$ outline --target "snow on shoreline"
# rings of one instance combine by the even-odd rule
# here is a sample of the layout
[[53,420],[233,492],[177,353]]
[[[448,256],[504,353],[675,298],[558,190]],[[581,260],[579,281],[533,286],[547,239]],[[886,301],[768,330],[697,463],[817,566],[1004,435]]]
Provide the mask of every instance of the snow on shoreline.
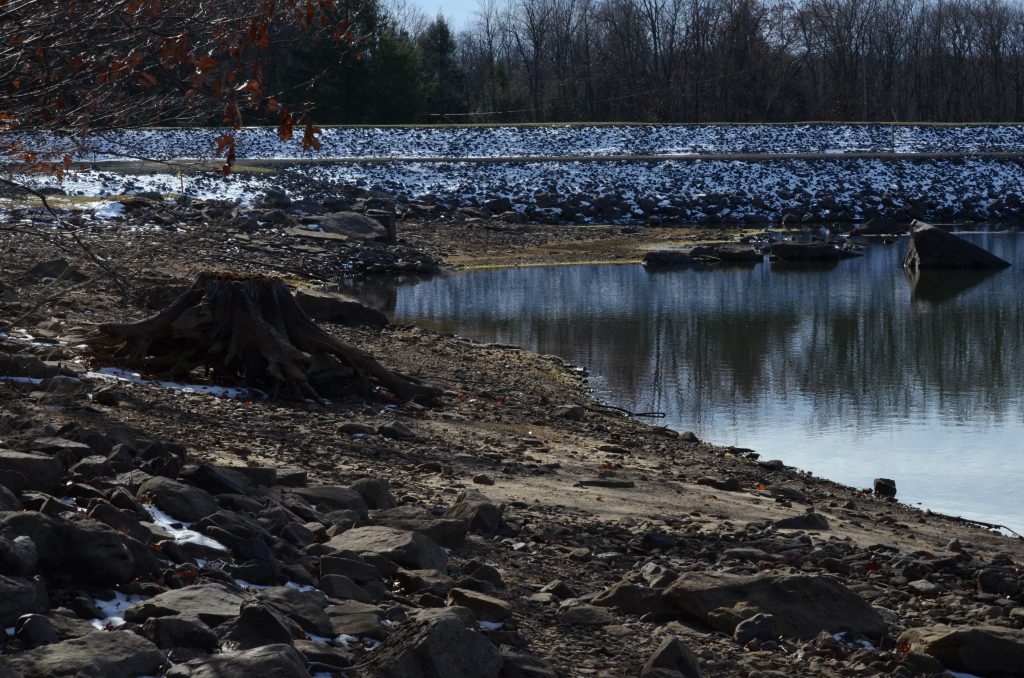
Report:
[[[544,195],[571,198],[586,206],[603,199],[625,207],[615,221],[636,222],[671,208],[681,220],[702,220],[713,216],[725,221],[775,219],[786,210],[815,210],[825,219],[846,210],[854,220],[871,216],[881,204],[897,208],[913,203],[927,203],[929,215],[943,219],[968,212],[971,218],[1001,219],[1012,215],[999,205],[1009,194],[1024,198],[1024,167],[1014,160],[972,158],[953,160],[889,160],[877,159],[737,161],[666,161],[654,163],[621,162],[600,164],[544,162],[513,164],[438,163],[373,164],[333,163],[293,165],[272,174],[237,174],[222,178],[211,173],[187,175],[183,178],[166,174],[123,175],[89,170],[68,175],[61,186],[71,195],[115,195],[140,191],[179,192],[182,184],[190,198],[230,200],[245,206],[268,189],[285,189],[293,198],[329,195],[333,186],[349,185],[385,192],[404,202],[429,202],[451,207],[478,206],[493,198],[508,198],[518,211],[536,211]],[[600,221],[601,215],[575,215],[574,221]]]
[[[70,195],[104,197],[148,191],[230,201],[246,206],[268,189],[283,190],[293,198],[318,202],[343,185],[379,191],[406,203],[438,204],[453,209],[507,197],[515,209],[541,221],[643,223],[653,217],[670,222],[705,221],[751,223],[777,220],[784,212],[809,213],[820,219],[859,220],[909,207],[931,219],[1003,220],[1019,216],[1024,189],[1024,166],[1017,159],[992,157],[916,158],[841,157],[843,153],[882,152],[1024,151],[1024,125],[935,126],[809,125],[585,126],[434,128],[331,128],[324,130],[322,151],[304,156],[325,161],[290,164],[286,160],[302,155],[297,144],[279,142],[269,128],[248,128],[239,132],[239,158],[274,158],[285,162],[263,173],[236,172],[225,178],[214,172],[161,173],[140,169],[138,173],[86,170],[68,173],[60,187]],[[204,129],[127,130],[94,137],[96,158],[113,157],[112,152],[149,157],[208,157],[218,130]],[[546,160],[509,163],[465,162],[336,162],[327,157],[540,157],[723,152],[748,153],[839,153],[827,159],[683,160],[582,162]],[[20,177],[38,187],[49,186],[47,178]],[[100,218],[117,217],[116,208],[107,208]]]
[[[780,125],[586,125],[466,127],[336,127],[323,129],[319,137],[322,145],[319,151],[304,153],[299,143],[279,141],[273,128],[253,127],[235,132],[239,159],[439,157],[466,158],[736,153],[896,153],[1024,151],[1024,125],[970,125],[930,126],[926,125],[828,124],[817,123]],[[213,140],[225,130],[206,128],[167,128],[98,133],[87,140],[86,148],[73,154],[78,161],[141,158],[168,159],[210,159],[217,144]]]

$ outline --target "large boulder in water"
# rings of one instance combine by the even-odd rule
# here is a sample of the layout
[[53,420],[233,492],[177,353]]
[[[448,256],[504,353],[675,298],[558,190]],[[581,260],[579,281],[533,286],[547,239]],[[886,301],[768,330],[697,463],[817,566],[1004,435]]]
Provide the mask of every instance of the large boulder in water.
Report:
[[857,255],[854,253],[842,250],[829,243],[821,242],[801,242],[784,241],[771,244],[769,251],[772,259],[787,261],[814,262],[832,261]]
[[903,260],[903,267],[912,269],[925,268],[1002,268],[1010,266],[1010,263],[980,247],[941,228],[916,220],[912,225],[910,243]]

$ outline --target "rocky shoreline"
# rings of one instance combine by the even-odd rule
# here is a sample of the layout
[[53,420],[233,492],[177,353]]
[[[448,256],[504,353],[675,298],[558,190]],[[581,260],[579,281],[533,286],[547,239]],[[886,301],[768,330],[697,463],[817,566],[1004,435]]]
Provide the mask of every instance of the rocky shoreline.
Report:
[[[721,446],[631,419],[590,399],[573,365],[509,347],[479,344],[414,327],[365,325],[341,312],[323,327],[392,368],[445,391],[437,406],[354,398],[327,404],[266,400],[243,391],[220,391],[164,382],[99,365],[81,342],[96,322],[145,318],[188,282],[195,265],[283,276],[292,287],[315,286],[344,272],[432,271],[448,263],[520,263],[603,257],[639,261],[645,248],[668,239],[707,238],[703,232],[624,232],[617,227],[512,226],[481,216],[398,222],[398,243],[387,244],[387,210],[359,195],[346,205],[368,218],[366,238],[305,228],[290,206],[266,204],[256,216],[219,203],[157,206],[141,197],[114,221],[83,231],[86,245],[130,284],[124,300],[116,282],[85,258],[54,266],[59,230],[5,238],[0,322],[8,328],[0,346],[0,622],[0,676],[431,676],[940,676],[948,669],[983,676],[1020,676],[1024,665],[1024,543],[993,532],[903,505],[886,496],[820,479],[745,449]],[[24,214],[26,228],[47,228],[45,215]]]

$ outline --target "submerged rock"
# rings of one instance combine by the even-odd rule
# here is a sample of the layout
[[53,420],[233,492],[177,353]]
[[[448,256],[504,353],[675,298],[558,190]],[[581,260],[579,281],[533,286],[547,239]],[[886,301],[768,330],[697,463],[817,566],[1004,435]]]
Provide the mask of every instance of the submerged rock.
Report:
[[1009,267],[1010,263],[974,244],[945,230],[923,222],[915,221],[912,225],[910,242],[903,260],[903,266],[910,269],[929,268],[1002,268]]
[[857,253],[841,249],[829,243],[821,242],[795,242],[786,241],[773,243],[770,248],[771,258],[786,261],[832,261],[859,255]]
[[689,254],[685,252],[677,250],[653,250],[645,253],[643,259],[643,264],[649,268],[686,266],[694,262]]

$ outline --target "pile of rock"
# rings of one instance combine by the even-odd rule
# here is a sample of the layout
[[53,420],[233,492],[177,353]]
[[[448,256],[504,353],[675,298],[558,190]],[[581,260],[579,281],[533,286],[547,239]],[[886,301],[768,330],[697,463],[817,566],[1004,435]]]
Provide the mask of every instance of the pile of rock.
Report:
[[364,478],[345,486],[308,486],[305,471],[267,467],[227,467],[194,461],[182,445],[121,430],[107,433],[70,423],[56,430],[34,421],[11,421],[5,427],[17,431],[0,451],[0,622],[9,632],[0,636],[0,674],[29,678],[64,675],[129,676],[145,675],[234,677],[336,675],[358,664],[369,674],[387,676],[497,676],[506,662],[503,653],[544,667],[543,662],[481,635],[481,621],[492,630],[512,621],[512,607],[500,598],[504,584],[497,568],[473,559],[457,568],[448,568],[449,553],[475,531],[493,534],[502,529],[501,511],[478,492],[464,494],[441,517],[412,504],[398,505],[385,480]]

